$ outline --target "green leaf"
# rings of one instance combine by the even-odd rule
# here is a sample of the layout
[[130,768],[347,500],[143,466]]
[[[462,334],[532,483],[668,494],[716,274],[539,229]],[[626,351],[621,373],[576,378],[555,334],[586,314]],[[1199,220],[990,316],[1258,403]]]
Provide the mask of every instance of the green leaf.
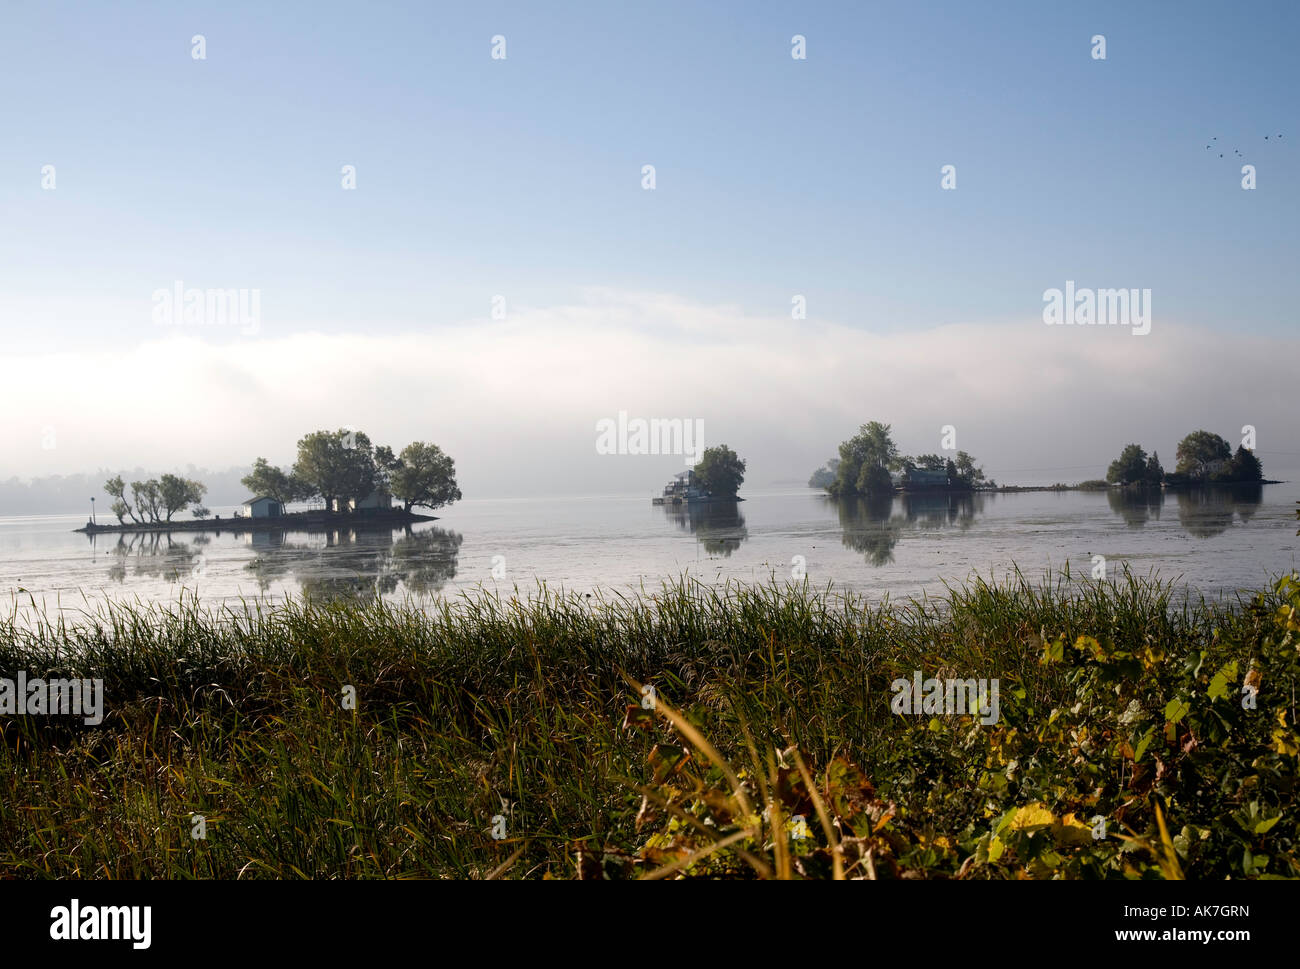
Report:
[[1234,660],[1226,665],[1215,674],[1211,680],[1208,690],[1208,696],[1213,700],[1227,695],[1229,684],[1235,681],[1237,672],[1237,662]]
[[1181,698],[1175,698],[1168,703],[1164,709],[1164,716],[1167,721],[1175,724],[1181,721],[1190,710],[1190,703]]

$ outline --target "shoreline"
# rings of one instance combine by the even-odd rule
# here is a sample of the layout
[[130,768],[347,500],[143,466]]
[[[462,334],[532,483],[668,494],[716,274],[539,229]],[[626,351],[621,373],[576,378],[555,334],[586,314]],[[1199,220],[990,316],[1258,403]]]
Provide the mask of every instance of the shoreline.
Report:
[[267,518],[238,517],[167,522],[128,523],[109,525],[87,523],[73,532],[93,535],[111,533],[162,533],[176,531],[237,531],[293,530],[296,525],[318,527],[404,525],[437,520],[437,516],[424,515],[400,510],[356,515],[322,512],[302,512]]

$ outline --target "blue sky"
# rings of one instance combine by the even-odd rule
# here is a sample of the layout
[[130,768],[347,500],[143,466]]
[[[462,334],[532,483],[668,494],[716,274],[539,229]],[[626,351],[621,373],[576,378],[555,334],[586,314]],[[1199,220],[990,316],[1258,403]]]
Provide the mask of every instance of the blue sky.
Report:
[[[0,150],[5,335],[34,350],[67,340],[120,343],[133,308],[176,278],[203,287],[260,287],[268,326],[351,331],[440,324],[485,314],[491,294],[543,306],[571,295],[576,285],[670,292],[759,310],[788,304],[793,291],[808,296],[810,313],[874,329],[1005,319],[1034,313],[1043,289],[1072,277],[1082,285],[1152,287],[1161,313],[1204,326],[1288,332],[1297,319],[1286,277],[1295,262],[1299,130],[1295,124],[1300,6],[1289,4],[6,4],[0,58],[4,62],[6,136]],[[1238,147],[1257,166],[1261,188],[1242,191],[1236,155],[1221,159],[1204,144]],[[958,190],[939,190],[939,166],[957,166]],[[201,32],[208,42],[205,62],[190,58],[190,36]],[[640,165],[657,166],[657,190],[640,189]],[[1107,35],[1107,60],[1090,58],[1090,36]],[[54,164],[57,191],[41,191],[40,166]],[[358,190],[341,191],[339,169],[353,163]],[[808,37],[804,62],[789,57],[791,35]],[[507,60],[489,58],[490,37],[507,37]],[[150,335],[148,313],[136,312],[140,338]]]
[[[1064,285],[1151,288],[1156,324],[1203,328],[1227,341],[1249,333],[1294,349],[1300,125],[1296,125],[1300,4],[1175,3],[464,3],[178,3],[66,4],[9,1],[0,15],[0,122],[0,338],[13,366],[58,373],[49,355],[126,353],[157,338],[150,294],[180,278],[190,287],[261,289],[261,340],[288,340],[297,335],[426,336],[435,348],[447,328],[488,327],[491,296],[544,313],[579,301],[587,288],[671,295],[685,305],[788,318],[792,293],[807,297],[809,322],[890,338],[954,324],[1040,326],[1043,290]],[[205,346],[248,342],[236,330],[203,331]],[[957,191],[940,190],[940,166],[956,165]],[[1241,163],[1257,166],[1258,189],[1241,190]],[[357,190],[342,191],[340,168],[356,165]],[[641,189],[641,165],[656,165],[657,189]],[[792,35],[807,37],[807,60],[790,58]],[[33,427],[54,404],[27,400]],[[507,59],[489,57],[494,34],[506,36]],[[41,166],[56,167],[57,189],[41,189]],[[1092,35],[1106,36],[1107,59],[1091,58]],[[40,454],[0,471],[47,468]],[[191,58],[192,35],[205,36],[206,60]],[[620,408],[612,399],[592,405],[598,417]],[[61,458],[85,467],[93,451]]]

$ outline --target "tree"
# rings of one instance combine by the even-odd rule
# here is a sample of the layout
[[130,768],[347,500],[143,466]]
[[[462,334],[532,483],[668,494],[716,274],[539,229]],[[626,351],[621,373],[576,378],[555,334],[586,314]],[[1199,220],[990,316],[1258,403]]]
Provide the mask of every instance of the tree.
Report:
[[1218,435],[1204,430],[1198,430],[1186,436],[1180,443],[1177,450],[1177,471],[1194,478],[1203,479],[1208,475],[1212,462],[1229,460],[1233,454],[1227,441]]
[[393,475],[403,467],[403,462],[400,456],[395,455],[390,446],[385,445],[374,448],[374,458],[376,470],[376,483],[379,488],[391,493],[391,483]]
[[955,477],[950,471],[949,484],[961,484],[967,488],[974,489],[985,481],[985,475],[981,468],[976,466],[971,455],[964,451],[958,451],[955,463]]
[[1142,447],[1137,444],[1127,444],[1117,459],[1110,464],[1107,474],[1107,481],[1113,484],[1127,485],[1147,481],[1148,457]]
[[811,476],[808,483],[809,487],[829,489],[835,480],[837,470],[840,463],[839,458],[832,458],[826,462],[825,466],[818,469]]
[[159,483],[155,478],[144,482],[136,481],[131,484],[132,494],[136,509],[140,512],[140,521],[147,519],[150,523],[159,521],[162,507],[162,498]]
[[125,497],[125,484],[120,476],[115,476],[107,481],[104,486],[104,490],[115,499],[110,508],[117,517],[120,524],[124,524],[124,517],[129,515],[134,522],[140,523],[142,519],[138,517],[134,509]]
[[1231,480],[1235,482],[1257,482],[1263,479],[1262,465],[1258,458],[1250,451],[1240,445],[1231,460],[1230,471]]
[[210,510],[206,507],[202,505],[197,505],[190,510],[193,517],[198,520],[206,519],[210,514]]
[[375,490],[377,479],[373,450],[370,440],[364,433],[342,429],[333,432],[321,430],[305,435],[298,443],[298,453],[292,474],[307,486],[310,495],[319,495],[325,499],[327,509],[333,508],[336,500],[354,498],[360,500]]
[[300,498],[310,497],[309,490],[294,475],[268,463],[264,457],[258,457],[250,474],[241,479],[241,483],[256,497],[269,497],[285,505]]
[[1147,463],[1145,471],[1145,479],[1147,484],[1152,485],[1158,485],[1163,481],[1164,475],[1164,471],[1158,457],[1158,452],[1153,452]]
[[175,475],[165,473],[157,484],[160,505],[166,521],[171,522],[174,513],[183,510],[190,505],[200,503],[207,489],[204,484]]
[[911,463],[917,469],[928,471],[941,471],[946,469],[947,462],[942,456],[934,454],[919,455],[913,462],[910,459],[903,459],[904,463]]
[[454,461],[436,445],[417,441],[403,448],[395,468],[391,473],[389,484],[393,496],[404,503],[406,512],[416,505],[434,509],[461,499],[462,495],[456,483]]
[[737,453],[724,444],[706,449],[694,469],[695,474],[701,487],[712,496],[723,498],[734,498],[744,480],[746,466],[746,462],[738,457]]
[[874,421],[862,425],[857,435],[839,446],[840,462],[834,482],[829,490],[836,495],[868,495],[892,493],[892,482],[888,469],[900,457],[890,435],[891,426]]

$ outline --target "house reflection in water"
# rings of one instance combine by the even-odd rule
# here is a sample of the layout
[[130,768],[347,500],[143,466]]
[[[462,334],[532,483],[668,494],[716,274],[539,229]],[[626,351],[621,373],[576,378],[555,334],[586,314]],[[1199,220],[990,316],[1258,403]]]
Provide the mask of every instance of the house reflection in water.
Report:
[[715,501],[700,502],[663,503],[665,516],[672,521],[681,529],[695,535],[708,554],[728,557],[741,546],[748,536],[744,518],[738,501]]

